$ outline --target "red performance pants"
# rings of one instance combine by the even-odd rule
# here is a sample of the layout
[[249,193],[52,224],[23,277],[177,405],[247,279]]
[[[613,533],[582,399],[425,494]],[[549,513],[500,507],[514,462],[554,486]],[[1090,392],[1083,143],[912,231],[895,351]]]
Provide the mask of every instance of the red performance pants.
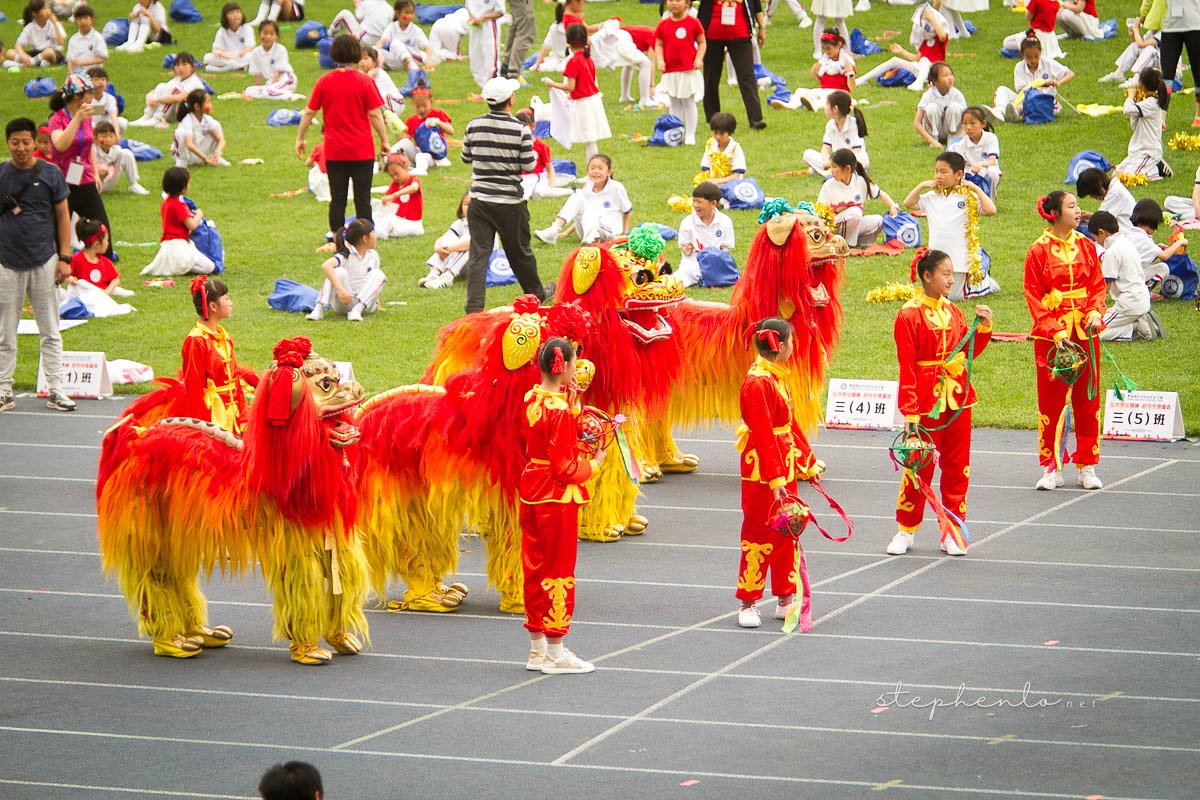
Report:
[[[1091,363],[1073,384],[1068,384],[1051,376],[1047,363],[1054,348],[1053,342],[1041,339],[1034,339],[1037,382],[1039,463],[1044,467],[1060,466],[1058,456],[1064,433],[1066,403],[1069,394],[1073,413],[1072,417],[1076,443],[1075,454],[1066,459],[1080,466],[1097,464],[1099,459],[1100,400],[1097,377],[1091,372],[1099,366]],[[1072,338],[1085,350],[1090,360],[1092,351],[1088,342]],[[1089,383],[1097,387],[1096,396],[1088,400]]]
[[[743,519],[741,534],[741,558],[735,597],[744,602],[756,602],[764,593],[767,570],[771,573],[772,596],[778,597],[793,595],[797,592],[796,552],[797,542],[793,537],[779,534],[769,528],[769,515],[774,499],[774,494],[767,484],[754,481],[743,480],[741,484]],[[798,490],[794,482],[786,488],[794,494]]]
[[[941,471],[939,481],[942,506],[961,519],[965,519],[966,499],[969,482],[972,423],[972,408],[966,408],[944,429],[931,432]],[[926,497],[910,477],[908,471],[904,471],[897,501],[896,520],[899,528],[911,533],[917,530],[924,516]],[[917,474],[926,484],[932,487],[934,465],[932,462]],[[931,430],[945,423],[923,416],[919,424]]]
[[540,632],[551,638],[567,636],[574,607],[579,505],[575,503],[550,503],[532,504],[521,503],[520,520],[522,532],[522,559],[524,578],[525,628],[531,632]]

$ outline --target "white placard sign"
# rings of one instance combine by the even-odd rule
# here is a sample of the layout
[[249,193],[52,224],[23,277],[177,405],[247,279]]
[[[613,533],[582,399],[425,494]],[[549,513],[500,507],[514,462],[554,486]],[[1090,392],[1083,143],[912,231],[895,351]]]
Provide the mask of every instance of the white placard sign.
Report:
[[1115,392],[1109,389],[1106,396],[1102,437],[1106,439],[1145,441],[1172,441],[1185,438],[1184,425],[1177,392],[1138,391],[1124,392],[1122,399],[1118,399]]
[[[62,351],[62,373],[61,390],[70,397],[85,398],[111,397],[112,393],[105,352],[69,351]],[[44,365],[39,359],[37,382],[37,391],[40,396],[48,396],[49,390],[45,375]]]
[[340,382],[345,382],[355,380],[355,374],[352,366],[352,362],[348,361],[334,361],[333,363],[338,372]]
[[826,428],[842,428],[872,430],[890,430],[902,423],[902,418],[898,413],[898,381],[863,380],[830,378],[827,398],[825,424]]

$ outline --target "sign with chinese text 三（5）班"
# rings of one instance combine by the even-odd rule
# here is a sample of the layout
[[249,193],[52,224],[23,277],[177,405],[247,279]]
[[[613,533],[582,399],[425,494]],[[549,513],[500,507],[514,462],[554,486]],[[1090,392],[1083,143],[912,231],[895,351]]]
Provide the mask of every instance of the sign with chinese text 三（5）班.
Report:
[[1144,441],[1172,441],[1184,438],[1184,425],[1177,392],[1135,391],[1122,392],[1119,397],[1114,390],[1108,390],[1106,398],[1102,432],[1103,438]]

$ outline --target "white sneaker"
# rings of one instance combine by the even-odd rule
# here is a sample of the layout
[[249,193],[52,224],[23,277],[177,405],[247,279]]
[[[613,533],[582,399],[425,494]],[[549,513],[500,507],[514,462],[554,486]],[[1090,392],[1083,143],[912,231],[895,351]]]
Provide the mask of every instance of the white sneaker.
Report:
[[798,24],[801,29],[811,28],[813,24],[813,20],[809,16],[805,15],[800,20]]
[[305,319],[311,321],[320,321],[323,319],[324,309],[323,304],[318,302],[317,304],[310,313],[306,315]]
[[941,551],[953,556],[962,556],[967,554],[966,549],[960,547],[952,537],[947,536],[941,543],[940,547]]
[[560,232],[551,227],[543,229],[537,230],[534,233],[535,237],[545,244],[552,245],[556,244]]
[[1078,468],[1077,485],[1087,490],[1095,490],[1103,488],[1102,481],[1097,477],[1094,465],[1085,465]]
[[359,322],[363,321],[363,312],[364,308],[362,303],[356,303],[354,307],[347,313],[346,319],[350,322]]
[[540,653],[531,649],[528,655],[526,666],[526,670],[540,672],[544,666],[546,657],[544,653]]
[[136,293],[134,291],[118,286],[112,290],[111,296],[121,298],[133,297]]
[[456,278],[451,272],[445,272],[440,275],[426,284],[426,288],[433,289],[445,289],[450,287]]
[[427,288],[429,283],[438,277],[439,273],[431,269],[426,275],[419,278],[417,283],[419,287]]
[[129,191],[136,195],[148,195],[149,191],[139,183],[133,183],[129,185]]
[[232,165],[228,160],[221,156],[218,160],[217,165],[223,167],[227,167]]
[[757,607],[753,605],[749,607],[740,609],[738,615],[738,623],[741,628],[757,628],[761,626],[761,616]]
[[75,411],[77,407],[77,402],[58,389],[54,389],[49,392],[47,403],[48,408],[55,410],[67,412]]
[[443,158],[433,162],[439,167],[448,167],[452,166],[451,161],[447,158]]
[[564,649],[562,657],[552,661],[546,657],[541,668],[542,673],[547,675],[570,674],[584,674],[593,672],[596,668],[592,663],[584,661],[568,649]]
[[797,601],[793,598],[792,602],[786,604],[777,601],[776,607],[773,615],[775,619],[784,620],[786,619],[795,606]]
[[854,9],[856,13],[863,13],[871,11],[871,5],[870,0],[859,0],[859,2],[855,5]]
[[1004,115],[1005,121],[1010,123],[1021,122],[1021,116],[1016,109],[1015,103],[1010,102],[1005,106]]
[[146,114],[136,120],[132,120],[127,124],[132,127],[149,127],[154,125],[157,121],[153,115],[154,114]]
[[1052,467],[1047,467],[1040,479],[1036,482],[1035,487],[1038,490],[1052,490],[1064,485],[1064,480],[1062,476],[1061,471]]
[[1119,88],[1123,89],[1127,89],[1136,87],[1138,81],[1138,77],[1132,77],[1124,81],[1119,84]]
[[1124,74],[1120,71],[1115,70],[1115,71],[1104,75],[1099,78],[1097,82],[1104,83],[1118,83],[1124,81]]
[[886,548],[886,552],[891,555],[901,555],[906,554],[913,544],[914,534],[903,531],[898,531],[893,537]]

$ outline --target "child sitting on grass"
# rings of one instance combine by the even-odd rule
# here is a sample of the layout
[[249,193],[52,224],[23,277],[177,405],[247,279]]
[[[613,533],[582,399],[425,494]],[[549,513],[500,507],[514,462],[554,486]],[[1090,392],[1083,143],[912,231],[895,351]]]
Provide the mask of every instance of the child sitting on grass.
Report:
[[703,181],[694,188],[692,194],[693,212],[680,223],[678,241],[681,254],[679,267],[674,273],[685,286],[694,286],[701,282],[701,272],[698,257],[699,252],[707,249],[732,250],[735,244],[735,234],[733,224],[729,217],[717,209],[723,195],[719,187],[710,181]]
[[612,161],[606,154],[597,154],[588,161],[587,170],[588,176],[586,185],[576,190],[563,205],[550,227],[535,231],[534,235],[545,244],[554,245],[561,235],[576,231],[584,245],[607,241],[629,233],[631,222],[632,204],[624,185],[612,177]]
[[94,123],[94,137],[93,152],[97,166],[97,175],[100,191],[105,192],[111,191],[121,176],[125,176],[129,184],[129,192],[138,195],[146,195],[150,192],[140,184],[137,163],[133,153],[117,144],[118,136],[112,124],[105,119]]
[[173,77],[166,82],[158,84],[145,98],[145,110],[140,118],[129,123],[132,126],[152,126],[160,128],[169,128],[168,117],[173,110],[188,97],[191,92],[204,89],[204,82],[196,73],[196,63],[193,55],[185,51],[177,53],[172,67]]
[[379,298],[387,279],[380,267],[380,257],[375,249],[376,237],[371,220],[356,218],[346,227],[344,241],[346,249],[324,262],[321,267],[326,276],[315,307],[305,318],[311,321],[321,321],[327,306],[336,313],[345,314],[348,321],[361,323],[364,314],[374,313],[379,307]]
[[736,118],[729,112],[718,112],[712,116],[709,123],[712,136],[706,144],[701,163],[701,171],[709,174],[705,179],[719,186],[730,181],[743,178],[747,170],[746,158],[741,146],[732,136],[736,129]]
[[385,167],[387,173],[392,180],[381,199],[383,204],[376,228],[376,235],[380,238],[397,238],[423,235],[423,195],[420,180],[409,172],[410,165],[406,156],[402,153],[392,153],[387,156]]
[[171,276],[191,273],[208,274],[214,272],[215,266],[212,261],[197,248],[190,238],[191,233],[202,223],[204,216],[199,208],[191,209],[184,200],[190,183],[190,174],[186,168],[176,166],[166,169],[162,179],[162,191],[166,196],[160,206],[162,233],[158,252],[150,264],[142,269],[141,274]]
[[430,289],[439,289],[448,288],[466,264],[471,242],[466,216],[470,201],[469,191],[462,195],[455,219],[444,233],[435,241],[434,252],[427,261],[428,273],[418,281],[418,285]]

